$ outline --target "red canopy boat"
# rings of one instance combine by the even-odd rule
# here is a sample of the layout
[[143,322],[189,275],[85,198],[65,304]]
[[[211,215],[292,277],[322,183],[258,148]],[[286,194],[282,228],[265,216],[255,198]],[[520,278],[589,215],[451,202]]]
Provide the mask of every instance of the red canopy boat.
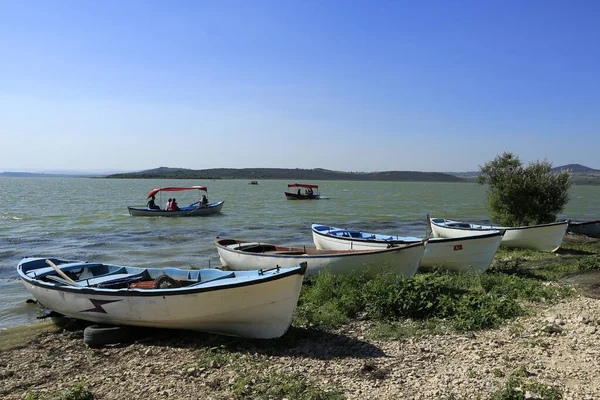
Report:
[[[223,205],[224,201],[209,203],[206,198],[204,203],[200,201],[193,203],[188,206],[182,207],[178,210],[172,210],[160,209],[159,207],[153,208],[149,208],[148,206],[128,207],[129,214],[132,216],[162,216],[175,217],[198,216],[216,213],[220,212]],[[182,191],[195,190],[207,192],[207,187],[203,186],[192,186],[190,187],[168,187],[152,189],[148,194],[147,198],[151,198],[160,192],[177,192]],[[160,200],[158,204],[162,204]]]
[[201,190],[207,192],[207,187],[203,186],[193,186],[191,187],[174,187],[156,188],[151,190],[148,195],[147,198],[149,198],[153,196],[162,191],[175,191],[196,190]]
[[[318,185],[304,184],[293,183],[291,184],[287,184],[288,188],[298,188],[297,193],[289,192],[284,192],[287,200],[306,200],[319,199],[320,195],[318,192]],[[317,189],[316,194],[312,189]],[[302,189],[305,189],[303,193]]]

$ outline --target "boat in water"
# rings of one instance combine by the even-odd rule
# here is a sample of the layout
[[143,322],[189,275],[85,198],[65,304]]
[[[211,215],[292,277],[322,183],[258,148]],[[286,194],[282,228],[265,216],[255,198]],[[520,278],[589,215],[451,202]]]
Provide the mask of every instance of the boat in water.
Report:
[[208,202],[206,197],[207,187],[203,186],[192,186],[190,187],[168,187],[152,189],[146,198],[154,200],[155,195],[165,192],[175,192],[195,190],[204,193],[198,201],[186,206],[173,209],[162,209],[157,205],[152,205],[153,201],[145,206],[128,206],[128,211],[131,216],[155,217],[159,216],[170,217],[183,217],[202,216],[221,212],[225,200],[214,202]]
[[481,233],[477,235],[452,238],[430,238],[426,240],[422,238],[370,233],[318,224],[312,224],[312,233],[315,246],[320,249],[341,250],[347,249],[362,250],[385,248],[395,245],[402,245],[416,243],[424,241],[425,245],[424,253],[420,263],[419,269],[438,268],[446,269],[458,272],[466,272],[485,271],[490,265],[502,239],[503,231],[497,231],[486,233]]
[[424,249],[423,241],[402,245],[394,245],[389,248],[364,250],[325,250],[303,247],[292,247],[282,246],[261,242],[251,242],[216,237],[215,241],[221,264],[231,270],[241,270],[280,267],[288,267],[303,262],[307,262],[307,275],[314,275],[325,269],[334,274],[347,274],[352,272],[365,273],[373,275],[385,270],[389,270],[405,277],[413,277],[417,271]]
[[251,338],[275,338],[283,335],[290,326],[306,270],[306,264],[282,268],[242,271],[224,271],[216,269],[189,270],[174,268],[143,268],[49,258],[25,258],[18,264],[17,271],[25,287],[39,303],[57,313],[79,319],[102,324],[121,326],[136,326],[200,331]]
[[502,238],[501,245],[511,248],[523,248],[549,252],[555,252],[560,246],[567,229],[568,221],[563,221],[554,223],[515,227],[508,227],[493,225],[483,225],[466,222],[455,221],[442,218],[430,218],[432,232],[434,237],[452,238],[476,235],[483,233],[490,233],[494,231],[505,231]]
[[289,188],[299,188],[294,192],[290,192],[286,191],[285,193],[286,199],[291,200],[309,200],[320,199],[320,195],[318,191],[318,185],[293,183],[286,186]]

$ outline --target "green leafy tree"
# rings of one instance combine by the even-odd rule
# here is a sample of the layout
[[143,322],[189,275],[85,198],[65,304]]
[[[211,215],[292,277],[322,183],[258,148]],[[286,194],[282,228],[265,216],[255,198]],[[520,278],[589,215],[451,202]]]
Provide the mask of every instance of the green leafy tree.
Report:
[[531,163],[524,167],[519,157],[509,152],[505,152],[480,168],[478,183],[489,185],[488,196],[488,209],[492,220],[505,226],[523,226],[556,222],[556,217],[564,208],[569,200],[569,190],[572,185],[571,174],[567,171],[553,173],[551,164],[546,161],[539,161]]

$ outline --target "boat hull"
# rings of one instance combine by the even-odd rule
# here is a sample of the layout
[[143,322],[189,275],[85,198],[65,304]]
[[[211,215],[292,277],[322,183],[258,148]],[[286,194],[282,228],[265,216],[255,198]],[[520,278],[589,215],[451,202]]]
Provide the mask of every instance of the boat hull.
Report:
[[313,200],[320,199],[320,195],[318,194],[314,194],[310,195],[285,192],[286,199],[289,200]]
[[585,235],[589,237],[596,238],[600,238],[600,220],[593,220],[595,221],[577,222],[569,222],[567,232]]
[[[441,268],[457,272],[485,271],[490,265],[502,239],[502,233],[498,231],[487,234],[482,234],[471,236],[448,239],[444,238],[432,238],[426,242],[423,256],[420,263],[420,269]],[[398,243],[405,243],[419,239],[407,237],[390,237],[386,240],[384,235],[367,234],[360,232],[361,236],[367,237],[371,236],[376,237],[372,239],[356,238],[351,235],[345,236],[338,236],[327,232],[342,232],[346,230],[320,225],[312,225],[313,240],[317,248],[337,250],[348,249],[365,250],[379,248],[385,248],[391,244]]]
[[58,313],[80,319],[103,324],[191,330],[251,338],[274,338],[283,335],[291,324],[293,312],[296,306],[302,283],[305,267],[300,267],[303,271],[297,269],[266,272],[262,278],[257,271],[236,274],[235,278],[221,280],[196,287],[186,287],[174,289],[109,289],[66,286],[48,282],[41,282],[21,273],[24,286],[40,303]]
[[219,202],[211,203],[204,207],[187,207],[178,211],[158,210],[153,210],[146,208],[128,207],[129,214],[132,216],[155,217],[188,217],[209,215],[211,214],[220,213],[223,206],[224,200]]
[[[384,270],[388,270],[405,277],[411,277],[415,275],[424,251],[424,247],[422,242],[404,246],[400,246],[388,249],[371,249],[367,251],[330,251],[314,249],[296,248],[287,248],[267,244],[251,243],[276,247],[283,250],[277,251],[256,253],[243,250],[247,242],[216,238],[217,248],[220,260],[222,265],[232,270],[241,270],[267,268],[272,268],[278,266],[285,268],[290,265],[296,265],[300,262],[307,262],[307,275],[315,275],[322,271],[326,270],[333,274],[347,274],[353,271],[361,273],[363,272],[374,275]],[[238,242],[238,246],[231,243]]]
[[431,218],[431,226],[434,237],[453,238],[461,236],[470,236],[482,233],[490,233],[497,229],[505,232],[500,245],[510,248],[519,248],[532,249],[540,251],[553,252],[559,248],[566,232],[568,221],[538,225],[518,227],[487,226],[454,221],[437,218]]

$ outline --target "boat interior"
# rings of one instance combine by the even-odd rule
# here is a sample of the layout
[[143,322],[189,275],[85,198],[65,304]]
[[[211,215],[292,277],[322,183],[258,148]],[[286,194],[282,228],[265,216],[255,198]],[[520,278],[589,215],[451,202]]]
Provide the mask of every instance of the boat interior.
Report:
[[142,268],[77,262],[73,263],[61,263],[60,260],[50,259],[68,279],[62,277],[52,266],[42,267],[42,259],[37,268],[33,267],[25,271],[26,275],[39,281],[71,286],[117,289],[126,288],[151,289],[159,289],[196,286],[217,280],[236,277],[235,272],[212,269],[196,270],[187,270],[175,268]]
[[472,224],[464,222],[460,222],[448,220],[441,218],[432,218],[431,221],[432,222],[439,225],[442,225],[450,227],[463,228],[472,228],[473,226]]

